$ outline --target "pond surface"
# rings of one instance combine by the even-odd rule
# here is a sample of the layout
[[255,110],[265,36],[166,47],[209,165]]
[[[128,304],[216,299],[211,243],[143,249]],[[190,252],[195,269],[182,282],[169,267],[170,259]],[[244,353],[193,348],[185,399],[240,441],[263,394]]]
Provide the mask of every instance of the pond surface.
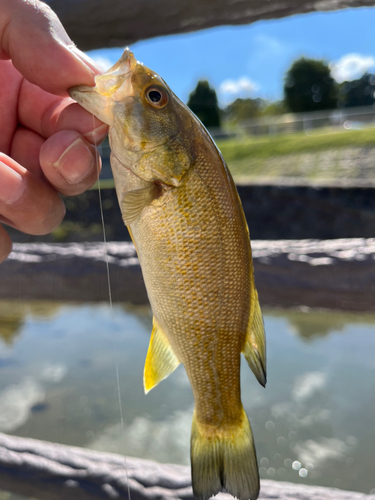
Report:
[[[147,306],[114,305],[112,312],[107,304],[81,304],[0,302],[0,432],[151,459],[163,462],[188,464],[193,398],[189,383],[182,366],[145,397],[142,384],[143,368],[151,330],[152,314]],[[375,315],[314,311],[269,311],[264,311],[268,348],[268,382],[266,390],[258,384],[244,361],[242,365],[242,399],[253,428],[262,478],[334,487],[375,493]],[[122,430],[117,382],[116,363],[118,368],[124,425]]]

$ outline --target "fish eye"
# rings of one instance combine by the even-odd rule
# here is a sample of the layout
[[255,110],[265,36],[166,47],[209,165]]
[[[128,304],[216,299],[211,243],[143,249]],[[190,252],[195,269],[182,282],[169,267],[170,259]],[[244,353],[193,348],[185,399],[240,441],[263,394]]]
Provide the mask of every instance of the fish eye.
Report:
[[169,99],[168,93],[162,88],[158,86],[151,86],[146,90],[145,95],[146,99],[150,105],[156,108],[162,108],[168,103]]

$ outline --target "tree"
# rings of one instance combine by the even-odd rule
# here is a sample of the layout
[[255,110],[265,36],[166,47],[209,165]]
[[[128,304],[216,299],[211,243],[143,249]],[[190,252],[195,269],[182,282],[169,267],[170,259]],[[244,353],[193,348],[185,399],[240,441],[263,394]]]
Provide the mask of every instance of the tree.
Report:
[[250,119],[259,117],[265,104],[265,100],[258,98],[254,99],[250,98],[238,98],[226,107],[224,111],[226,117],[228,121],[236,123]]
[[208,80],[200,80],[193,92],[190,93],[187,105],[191,109],[207,128],[220,127],[220,112],[216,93],[214,89],[210,87]]
[[331,76],[329,66],[323,61],[305,58],[301,58],[294,62],[286,74],[284,86],[284,100],[289,110],[293,112],[306,112],[318,110],[332,109],[337,106],[337,84]]
[[288,110],[285,105],[285,101],[281,100],[279,101],[268,102],[262,110],[262,116],[265,117],[273,116],[283,114],[288,112]]
[[375,75],[366,73],[359,79],[348,82],[344,82],[340,87],[339,96],[339,107],[344,107],[367,106],[375,104]]
[[270,101],[260,98],[238,98],[223,110],[225,120],[226,120],[232,123],[238,123],[255,118],[268,117],[288,113],[284,101]]

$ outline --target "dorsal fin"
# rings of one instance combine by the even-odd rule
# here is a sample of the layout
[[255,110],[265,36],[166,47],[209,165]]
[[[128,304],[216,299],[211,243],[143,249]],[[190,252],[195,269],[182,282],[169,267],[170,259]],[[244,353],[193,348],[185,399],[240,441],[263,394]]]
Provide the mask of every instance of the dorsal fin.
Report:
[[168,377],[177,367],[180,363],[173,351],[171,346],[166,336],[154,317],[153,322],[153,328],[145,364],[144,371],[144,389],[146,394],[162,380]]
[[266,382],[266,350],[264,326],[257,291],[254,284],[252,286],[250,315],[246,338],[243,353],[247,362],[260,384],[265,388]]

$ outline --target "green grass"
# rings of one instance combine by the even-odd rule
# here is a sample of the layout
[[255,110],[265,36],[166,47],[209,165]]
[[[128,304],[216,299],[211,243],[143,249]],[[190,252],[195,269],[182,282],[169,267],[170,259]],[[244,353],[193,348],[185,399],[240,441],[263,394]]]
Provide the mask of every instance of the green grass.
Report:
[[[341,130],[325,128],[307,134],[303,132],[282,135],[253,137],[246,137],[238,139],[217,141],[217,144],[228,164],[234,178],[249,179],[259,177],[265,178],[298,177],[311,181],[322,179],[332,182],[343,177],[348,177],[356,178],[356,167],[352,164],[350,173],[341,166],[340,155],[336,153],[343,148],[364,147],[369,146],[375,147],[375,128],[368,128],[361,130]],[[307,153],[318,153],[328,151],[331,157],[329,170],[318,156],[306,165],[300,159],[300,155]],[[102,189],[114,187],[114,180],[104,180],[99,183]],[[97,183],[92,189],[98,189]]]
[[310,152],[347,147],[361,147],[369,145],[375,145],[375,128],[369,128],[361,130],[342,130],[338,131],[330,129],[320,129],[309,134],[301,132],[290,134],[271,136],[262,136],[258,138],[247,138],[222,141],[218,141],[217,145],[228,163],[235,160],[241,160],[245,158],[262,158],[262,159],[289,154]]
[[[330,185],[336,185],[338,181],[354,185],[359,182],[364,182],[363,178],[374,179],[374,173],[372,168],[368,171],[364,172],[357,160],[356,155],[348,151],[341,154],[342,150],[369,146],[375,148],[375,127],[361,130],[351,130],[320,129],[309,134],[303,132],[273,136],[264,136],[257,138],[244,138],[240,140],[219,141],[218,146],[221,150],[235,180],[249,182],[260,180],[273,182],[272,179],[293,179],[307,184],[314,183],[326,183]],[[351,161],[345,161],[350,157]]]

